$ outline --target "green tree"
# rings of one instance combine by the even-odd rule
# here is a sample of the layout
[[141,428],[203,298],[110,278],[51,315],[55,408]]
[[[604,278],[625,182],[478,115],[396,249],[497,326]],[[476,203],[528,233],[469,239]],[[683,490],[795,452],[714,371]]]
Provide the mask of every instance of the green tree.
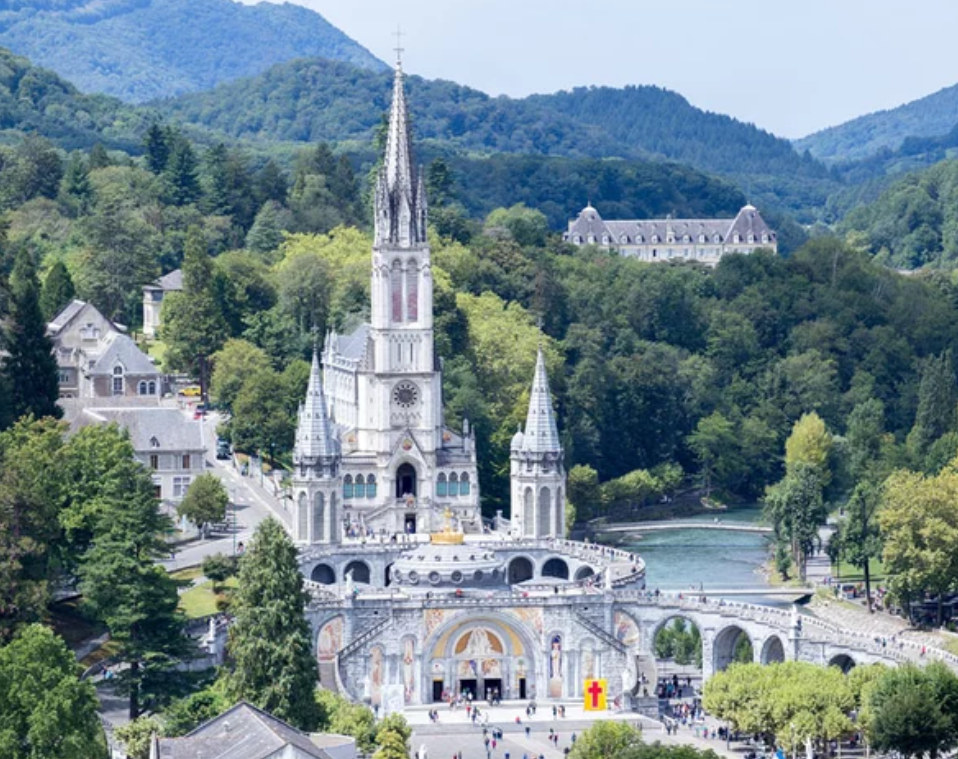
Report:
[[228,494],[220,479],[211,473],[207,472],[198,476],[191,482],[183,499],[177,507],[177,512],[180,516],[185,517],[197,527],[201,534],[205,534],[205,527],[211,523],[222,522],[225,518],[229,500]]
[[620,722],[612,720],[601,720],[593,723],[591,727],[581,733],[569,753],[570,759],[609,759],[626,755],[628,750],[638,745],[641,739],[641,730],[633,725],[626,722]]
[[246,248],[252,251],[263,254],[272,252],[278,248],[284,239],[284,230],[290,226],[290,213],[277,202],[273,200],[268,200],[262,206],[256,215],[254,222],[246,236],[245,241]]
[[512,239],[521,246],[544,246],[549,230],[547,217],[542,213],[520,203],[508,208],[500,208],[493,211],[487,218],[485,226],[486,234],[497,234],[496,230],[504,231]]
[[112,470],[109,479],[101,483],[96,514],[95,539],[82,558],[80,568],[80,588],[88,611],[106,625],[118,649],[114,658],[129,665],[117,676],[121,692],[128,692],[130,719],[136,719],[143,708],[155,708],[167,699],[177,684],[166,677],[169,670],[192,651],[192,643],[183,633],[185,619],[178,610],[178,582],[153,560],[168,552],[163,537],[171,530],[170,519],[160,513],[149,473],[133,458],[131,453]]
[[69,209],[70,215],[74,218],[87,213],[93,200],[93,189],[90,179],[90,170],[81,152],[74,152],[69,158],[64,175],[59,188],[59,202]]
[[153,174],[160,175],[165,171],[170,158],[170,131],[155,122],[148,129],[143,139],[144,159],[146,166]]
[[10,644],[0,649],[0,755],[12,759],[104,759],[108,756],[105,738],[97,713],[98,701],[92,682],[80,680],[80,668],[66,644],[48,628],[35,624],[24,628]]
[[270,370],[269,359],[265,352],[253,344],[241,339],[229,339],[213,357],[213,369],[210,390],[212,399],[231,411],[236,398],[246,380],[259,372]]
[[164,733],[163,726],[155,717],[141,716],[117,728],[114,735],[123,745],[129,759],[150,759],[152,738],[154,734],[159,735]]
[[695,430],[687,439],[688,444],[696,456],[701,468],[707,497],[711,494],[714,477],[723,485],[727,485],[732,474],[742,467],[738,454],[738,438],[734,424],[717,411],[699,420]]
[[872,714],[871,733],[873,746],[880,751],[894,751],[905,757],[927,757],[933,759],[952,750],[958,743],[958,677],[942,663],[937,662],[922,668],[909,664],[885,671],[875,683],[868,696],[869,706]]
[[195,203],[201,198],[202,191],[199,179],[197,158],[190,141],[178,134],[173,138],[168,160],[163,172],[166,188],[166,195],[170,203],[175,206],[183,206]]
[[849,414],[846,432],[848,464],[849,473],[856,484],[866,478],[880,479],[882,475],[879,469],[883,441],[885,436],[885,412],[884,405],[880,400],[872,398],[856,405]]
[[947,432],[955,429],[956,417],[958,410],[958,384],[955,373],[953,355],[950,349],[936,356],[926,359],[922,368],[918,397],[918,406],[910,439],[918,452],[923,453],[930,444]]
[[212,581],[214,594],[219,593],[219,588],[228,578],[236,575],[237,571],[237,566],[234,557],[226,556],[221,553],[215,553],[204,558],[201,567],[204,576]]
[[259,525],[240,563],[239,583],[232,607],[235,621],[231,627],[228,648],[233,667],[228,680],[228,695],[235,701],[244,699],[308,732],[316,728],[320,715],[314,693],[319,678],[312,653],[310,628],[304,613],[307,597],[298,564],[296,548],[282,526],[272,518]]
[[766,494],[764,513],[773,526],[776,541],[789,546],[791,562],[798,567],[798,575],[804,582],[806,562],[817,543],[819,526],[823,523],[827,515],[822,495],[822,487],[818,469],[813,465],[801,462],[793,465],[780,482],[769,488]]
[[213,265],[208,253],[205,237],[199,228],[193,227],[188,231],[183,264],[184,289],[180,292],[169,294],[163,301],[161,334],[167,345],[166,362],[173,369],[187,370],[198,379],[203,397],[208,397],[210,358],[221,348],[227,337],[227,326],[212,289]]
[[831,473],[829,462],[833,444],[832,438],[820,416],[814,411],[803,415],[794,425],[785,447],[785,462],[787,470],[802,464],[808,466],[818,479],[824,489],[831,481]]
[[217,686],[203,689],[186,697],[172,702],[162,715],[162,734],[167,737],[177,737],[187,734],[200,725],[218,716],[229,709],[232,705]]
[[60,310],[72,300],[75,294],[75,290],[72,279],[63,261],[56,261],[50,269],[44,280],[40,298],[40,305],[43,316],[48,322],[52,320]]
[[597,472],[590,466],[578,464],[569,469],[567,481],[567,494],[569,502],[573,505],[579,518],[585,520],[598,516],[601,510],[601,493]]
[[9,278],[10,292],[9,314],[5,330],[7,356],[3,361],[2,367],[10,392],[9,403],[13,419],[29,414],[39,417],[51,416],[58,419],[63,413],[57,404],[59,396],[58,370],[52,342],[46,333],[46,324],[40,308],[38,280],[32,259],[27,249],[21,249],[16,256],[13,270]]
[[882,545],[877,513],[881,505],[881,486],[867,482],[861,482],[856,486],[846,507],[846,517],[840,524],[837,535],[843,556],[850,564],[863,572],[868,608],[872,608],[870,563],[881,556]]
[[48,417],[38,421],[26,416],[0,435],[0,558],[0,642],[7,640],[18,627],[27,622],[41,621],[47,616],[47,605],[50,599],[50,584],[56,577],[58,555],[56,548],[60,534],[58,521],[63,502],[63,481],[56,477],[63,457],[63,426]]
[[260,208],[268,201],[284,204],[287,198],[288,189],[285,175],[274,160],[270,157],[255,176],[254,181],[254,194],[257,204]]
[[288,450],[292,447],[296,421],[286,404],[285,387],[282,376],[271,370],[264,370],[251,375],[243,384],[233,404],[232,437],[234,446],[245,451],[260,451],[268,454],[271,462],[275,460],[276,452]]

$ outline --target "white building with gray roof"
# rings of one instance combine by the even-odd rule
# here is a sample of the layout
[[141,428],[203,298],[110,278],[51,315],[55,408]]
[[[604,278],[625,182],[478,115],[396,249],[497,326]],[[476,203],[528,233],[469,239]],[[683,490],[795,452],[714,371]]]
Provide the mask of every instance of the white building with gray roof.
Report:
[[183,291],[183,277],[181,269],[176,269],[143,287],[143,332],[145,336],[152,338],[158,334],[161,323],[161,313],[163,300],[169,292]]
[[650,262],[677,260],[692,260],[713,266],[727,253],[751,253],[761,248],[777,252],[777,235],[766,223],[755,206],[745,205],[734,218],[702,219],[674,219],[670,217],[657,220],[604,220],[590,202],[572,222],[562,239],[578,246],[593,245],[616,250],[622,255]]

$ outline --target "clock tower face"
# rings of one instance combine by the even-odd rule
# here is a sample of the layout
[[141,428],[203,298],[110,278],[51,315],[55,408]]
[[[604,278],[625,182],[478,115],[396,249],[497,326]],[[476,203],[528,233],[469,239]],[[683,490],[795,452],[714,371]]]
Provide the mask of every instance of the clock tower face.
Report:
[[392,397],[394,405],[399,409],[406,411],[414,409],[419,406],[420,398],[420,390],[413,382],[404,381],[397,384],[393,390]]

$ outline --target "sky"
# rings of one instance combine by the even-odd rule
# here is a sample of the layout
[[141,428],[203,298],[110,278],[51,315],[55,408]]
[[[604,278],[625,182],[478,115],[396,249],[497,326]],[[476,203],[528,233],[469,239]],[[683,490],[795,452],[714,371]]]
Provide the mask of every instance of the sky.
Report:
[[445,78],[494,94],[518,96],[588,85],[655,84],[678,92],[698,107],[730,115],[792,139],[876,110],[893,107],[958,82],[958,50],[953,39],[958,23],[958,2],[951,0],[624,0],[291,0],[316,11],[385,61],[394,62],[397,24],[403,29],[404,70],[430,78]]

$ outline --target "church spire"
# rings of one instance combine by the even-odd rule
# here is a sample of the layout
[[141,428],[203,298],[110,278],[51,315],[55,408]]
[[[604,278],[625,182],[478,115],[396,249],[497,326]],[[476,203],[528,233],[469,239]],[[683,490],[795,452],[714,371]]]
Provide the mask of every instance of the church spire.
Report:
[[524,451],[536,453],[560,453],[561,449],[549,386],[543,350],[539,346],[535,372],[526,423],[525,432],[522,443]]
[[294,454],[294,463],[308,465],[316,463],[321,460],[335,457],[339,452],[338,443],[333,434],[333,430],[328,414],[321,376],[318,348],[314,348],[311,370],[305,401],[300,407]]
[[378,178],[375,199],[376,239],[377,245],[391,245],[401,247],[409,247],[426,242],[426,218],[425,195],[420,175],[414,168],[410,139],[410,133],[401,63],[397,61],[394,79],[393,94],[384,160]]

